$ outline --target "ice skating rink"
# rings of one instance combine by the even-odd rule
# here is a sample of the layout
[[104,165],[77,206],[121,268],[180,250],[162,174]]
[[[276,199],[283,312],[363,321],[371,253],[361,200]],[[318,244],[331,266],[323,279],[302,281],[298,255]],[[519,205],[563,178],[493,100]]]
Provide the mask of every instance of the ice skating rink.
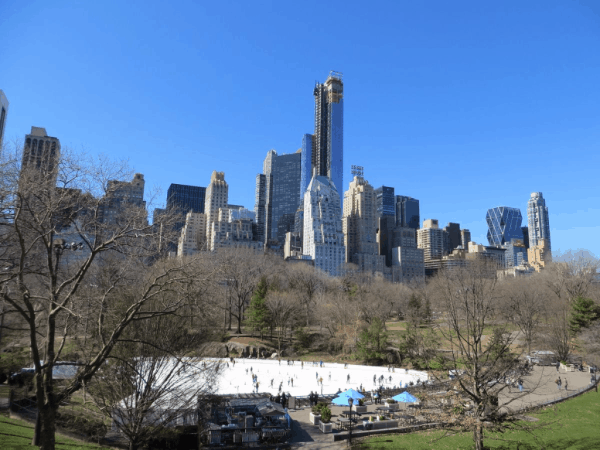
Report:
[[[355,365],[349,364],[344,369],[344,364],[326,363],[321,367],[319,362],[304,362],[303,367],[300,361],[294,361],[294,365],[288,365],[287,360],[256,359],[236,359],[234,364],[228,359],[212,359],[221,363],[219,382],[216,393],[221,395],[230,394],[240,394],[256,392],[256,387],[252,375],[256,375],[259,384],[258,391],[262,393],[267,392],[277,395],[281,383],[281,391],[294,396],[305,396],[314,391],[324,395],[335,394],[340,389],[344,391],[350,388],[357,390],[362,386],[365,390],[370,391],[377,388],[381,385],[385,388],[406,387],[411,381],[414,383],[428,381],[428,373],[421,371],[396,368],[390,372],[387,367]],[[317,381],[322,378],[322,385]],[[379,380],[383,374],[384,380]],[[375,375],[376,383],[372,380]]]

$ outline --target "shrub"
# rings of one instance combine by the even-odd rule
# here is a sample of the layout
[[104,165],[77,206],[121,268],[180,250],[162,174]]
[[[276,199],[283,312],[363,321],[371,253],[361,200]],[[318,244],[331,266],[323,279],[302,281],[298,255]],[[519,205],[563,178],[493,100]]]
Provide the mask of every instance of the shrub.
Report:
[[325,408],[327,408],[327,404],[323,402],[319,402],[317,405],[313,406],[312,410],[313,414],[322,414],[322,410]]
[[332,415],[331,411],[326,405],[325,407],[321,409],[321,421],[324,423],[329,423],[331,419],[331,415]]
[[387,401],[385,402],[389,404],[393,404],[397,403],[397,401],[391,398],[389,399],[384,400]]
[[358,406],[364,406],[364,399],[360,398],[362,399],[358,399]]

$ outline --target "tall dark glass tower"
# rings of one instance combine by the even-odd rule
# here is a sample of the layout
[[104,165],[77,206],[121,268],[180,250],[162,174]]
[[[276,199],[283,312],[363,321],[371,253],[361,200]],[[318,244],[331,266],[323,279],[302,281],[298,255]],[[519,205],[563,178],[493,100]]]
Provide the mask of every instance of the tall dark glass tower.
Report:
[[204,213],[204,208],[206,189],[205,187],[175,184],[171,184],[167,192],[167,210],[173,210],[175,209],[183,213],[184,215],[191,211],[195,213]]
[[487,235],[488,241],[491,246],[500,246],[509,242],[514,238],[523,240],[523,233],[521,229],[522,217],[520,210],[518,208],[504,207],[495,207],[487,211],[486,218],[488,229]]
[[324,84],[316,83],[313,93],[315,100],[315,131],[313,135],[311,161],[312,176],[325,176],[332,180],[338,192],[343,192],[344,188],[343,181],[343,88],[342,73],[331,71]]
[[275,150],[269,150],[263,164],[263,174],[258,175],[256,181],[256,198],[255,209],[260,241],[276,240],[283,244],[285,240],[285,233],[294,229],[294,218],[300,202],[301,170],[301,152],[278,155]]
[[406,196],[396,195],[396,207],[395,211],[396,217],[396,227],[407,227],[415,229],[415,230],[420,228],[420,217],[419,200]]
[[396,215],[396,200],[393,187],[381,186],[375,190],[376,197],[377,213],[378,217],[389,216],[395,219]]

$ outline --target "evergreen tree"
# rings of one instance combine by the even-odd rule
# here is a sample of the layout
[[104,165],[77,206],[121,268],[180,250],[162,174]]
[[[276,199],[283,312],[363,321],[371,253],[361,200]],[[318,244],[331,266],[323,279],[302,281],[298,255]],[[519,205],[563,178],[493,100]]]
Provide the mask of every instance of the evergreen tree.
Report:
[[593,300],[581,297],[576,298],[572,305],[572,309],[570,321],[570,327],[572,332],[575,333],[579,332],[582,328],[586,328],[590,326],[591,322],[598,318],[598,309]]
[[251,327],[253,331],[258,331],[262,340],[264,332],[269,326],[270,322],[270,313],[266,303],[266,297],[269,287],[266,277],[262,277],[257,286],[252,296],[249,308],[246,313],[246,324]]

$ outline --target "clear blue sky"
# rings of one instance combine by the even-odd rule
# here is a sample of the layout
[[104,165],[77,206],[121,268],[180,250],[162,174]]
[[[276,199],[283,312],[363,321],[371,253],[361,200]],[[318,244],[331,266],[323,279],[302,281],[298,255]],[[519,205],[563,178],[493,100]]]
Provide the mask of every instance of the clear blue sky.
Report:
[[485,210],[497,206],[520,207],[525,219],[529,193],[542,190],[549,208],[553,251],[584,248],[600,256],[600,110],[600,1],[498,1],[288,2],[284,1],[194,2],[119,1],[39,2],[4,0],[0,3],[0,85],[11,102],[5,139],[23,138],[32,125],[44,127],[64,145],[117,158],[126,157],[136,171],[144,173],[149,187],[161,187],[163,204],[170,182],[206,186],[213,170],[225,171],[232,203],[254,208],[255,177],[269,148],[288,154],[300,148],[302,135],[314,131],[314,102],[312,92],[315,81],[324,81],[330,69],[344,73],[344,111],[345,177],[348,182],[351,163],[365,166],[365,177],[376,187],[384,184],[421,201],[421,219],[436,218],[444,225],[451,220],[470,230],[475,241],[486,243]]

